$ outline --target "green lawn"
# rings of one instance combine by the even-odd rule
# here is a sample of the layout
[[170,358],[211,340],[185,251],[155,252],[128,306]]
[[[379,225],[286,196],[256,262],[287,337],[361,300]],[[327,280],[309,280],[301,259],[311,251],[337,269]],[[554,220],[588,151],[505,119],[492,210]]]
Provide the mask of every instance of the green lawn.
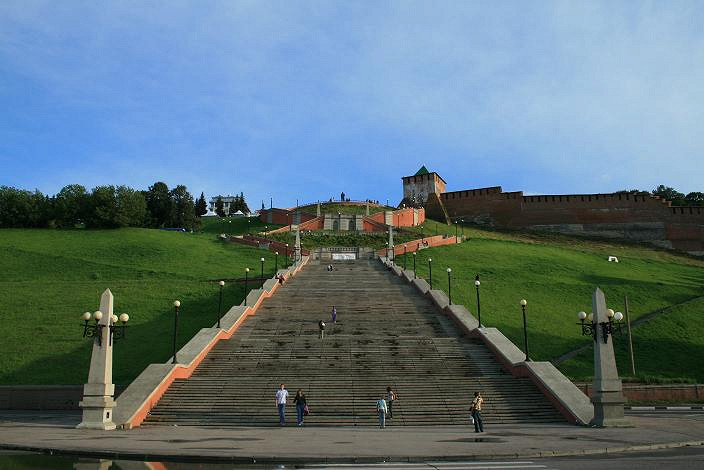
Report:
[[[114,293],[116,313],[127,312],[131,318],[126,339],[116,343],[114,381],[119,384],[129,384],[149,363],[166,361],[170,357],[173,326],[172,301],[178,299],[182,301],[178,340],[179,347],[187,342],[199,328],[212,326],[216,321],[218,305],[218,279],[242,278],[246,265],[259,274],[259,257],[265,257],[265,276],[271,276],[274,269],[273,253],[241,245],[219,242],[213,236],[144,229],[96,230],[40,230],[2,229],[0,233],[0,315],[3,325],[0,341],[0,384],[80,384],[86,381],[91,347],[90,341],[82,338],[81,312],[98,310],[100,294],[108,287]],[[242,301],[245,285],[228,282],[224,290],[224,309]]]
[[[339,213],[346,214],[366,214],[366,205],[349,205],[338,203],[321,202],[321,214],[330,213],[335,214]],[[314,214],[317,214],[317,204],[311,204],[313,205],[301,206],[299,209],[303,212]],[[371,214],[387,210],[396,210],[396,208],[390,207],[378,207],[370,205],[369,210]]]
[[254,234],[258,232],[263,232],[266,230],[270,230],[281,227],[281,225],[270,224],[266,224],[260,221],[259,217],[242,217],[238,218],[232,217],[228,217],[222,218],[214,216],[212,217],[202,217],[202,227],[199,233],[210,234],[217,234],[225,233],[229,235],[240,235],[248,233]]
[[[537,360],[551,360],[592,340],[581,336],[576,315],[579,310],[591,311],[591,295],[597,285],[605,292],[608,305],[616,310],[623,310],[623,297],[628,294],[632,319],[654,310],[681,303],[704,294],[704,262],[690,258],[641,247],[547,237],[495,233],[465,228],[465,234],[471,238],[462,244],[422,250],[417,256],[418,277],[428,278],[428,257],[432,258],[433,285],[447,291],[448,284],[446,268],[452,267],[453,302],[467,305],[472,313],[476,313],[476,293],[473,283],[475,274],[480,273],[481,279],[482,324],[497,327],[516,344],[523,348],[523,328],[519,300],[524,298],[528,300],[527,317],[530,356]],[[694,324],[689,330],[678,326],[669,341],[641,343],[641,347],[667,360],[676,337],[687,338],[704,329],[704,319],[700,316],[701,304],[694,303],[682,308]],[[693,360],[671,364],[666,373],[670,376],[704,378],[703,369],[690,367]],[[564,371],[577,380],[593,374],[592,369],[575,360],[565,364]],[[690,357],[702,357],[701,343],[683,341],[676,346],[690,352]],[[620,264],[606,262],[606,254],[619,256]],[[396,262],[403,267],[404,257],[398,255]],[[412,269],[412,257],[408,254],[407,267]],[[647,373],[655,373],[659,367],[655,367]]]
[[[687,379],[701,383],[704,379],[704,304],[704,297],[691,302],[673,307],[663,314],[646,323],[632,329],[634,356],[636,375],[647,381],[651,379]],[[561,370],[571,376],[588,378],[593,375],[593,347],[560,365]],[[619,373],[624,377],[632,374],[626,331],[623,327],[623,334],[615,337],[615,348]]]

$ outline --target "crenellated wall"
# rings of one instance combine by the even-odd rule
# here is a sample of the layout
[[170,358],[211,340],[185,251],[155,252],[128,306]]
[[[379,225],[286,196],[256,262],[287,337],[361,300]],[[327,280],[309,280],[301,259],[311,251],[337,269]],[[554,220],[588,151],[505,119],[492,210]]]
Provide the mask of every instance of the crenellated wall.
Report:
[[573,235],[619,239],[651,243],[660,247],[676,249],[699,255],[704,255],[704,207],[671,207],[670,202],[651,195],[613,194],[540,195],[524,196],[522,192],[503,192],[500,186],[492,187],[442,193],[438,199],[428,200],[426,206],[427,217],[439,220],[461,220],[482,225],[518,229],[551,231]]

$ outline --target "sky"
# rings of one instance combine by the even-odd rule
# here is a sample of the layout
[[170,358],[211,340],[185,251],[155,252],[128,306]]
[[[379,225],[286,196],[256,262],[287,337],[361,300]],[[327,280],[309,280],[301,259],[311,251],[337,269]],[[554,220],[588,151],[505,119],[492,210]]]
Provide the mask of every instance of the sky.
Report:
[[370,198],[398,204],[402,196],[401,177],[413,174],[423,165],[444,177],[448,191],[500,185],[507,191],[521,190],[529,194],[603,193],[626,189],[651,189],[662,183],[686,192],[704,190],[704,1],[676,1],[400,1],[63,1],[3,0],[0,4],[0,184],[54,194],[67,184],[124,184],[141,190],[160,180],[170,185],[185,184],[194,195],[244,194],[253,210],[270,197],[279,208],[345,194],[359,200]]

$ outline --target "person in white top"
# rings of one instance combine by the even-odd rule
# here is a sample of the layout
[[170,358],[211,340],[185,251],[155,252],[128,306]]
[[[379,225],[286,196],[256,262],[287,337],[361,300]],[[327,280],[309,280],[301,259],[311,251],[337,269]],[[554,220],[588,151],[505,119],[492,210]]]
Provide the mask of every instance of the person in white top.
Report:
[[380,428],[385,428],[385,420],[386,414],[388,410],[386,402],[383,395],[382,395],[380,399],[376,402],[376,407],[378,415]]
[[280,383],[280,389],[276,393],[276,403],[278,410],[280,422],[280,425],[283,426],[285,425],[285,409],[288,397],[289,392],[285,389],[285,385]]

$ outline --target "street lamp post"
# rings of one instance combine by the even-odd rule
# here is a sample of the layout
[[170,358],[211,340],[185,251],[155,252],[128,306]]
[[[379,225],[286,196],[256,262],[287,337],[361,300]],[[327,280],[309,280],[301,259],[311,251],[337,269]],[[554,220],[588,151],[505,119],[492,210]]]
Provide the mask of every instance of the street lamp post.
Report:
[[478,273],[475,277],[474,286],[475,284],[477,299],[477,308],[478,322],[480,328],[481,326],[481,320],[480,299],[480,294],[479,292],[480,288],[480,284],[479,275]]
[[456,243],[458,243],[459,242],[457,236],[458,238],[458,222],[459,221],[455,220],[455,231]]
[[287,268],[289,264],[289,260],[288,255],[289,244],[287,242],[285,245],[285,267]]
[[404,271],[406,271],[407,267],[407,246],[408,245],[404,244]]
[[174,311],[174,320],[173,343],[173,356],[172,362],[173,364],[177,363],[177,352],[176,348],[177,340],[177,333],[178,321],[179,309],[181,304],[179,300],[173,301]]
[[260,277],[263,283],[264,277],[263,278],[264,271],[264,266],[265,258],[263,257],[260,258],[261,271],[261,275]]
[[413,263],[414,279],[418,278],[417,277],[416,266],[416,257],[417,253],[415,252],[413,252]]
[[278,273],[278,257],[279,253],[277,250],[275,253],[275,273]]
[[452,305],[451,288],[451,268],[448,267],[447,269],[448,281],[448,292],[449,304]]
[[461,219],[461,235],[464,239],[464,219]]
[[527,303],[526,299],[522,299],[521,298],[520,303],[522,310],[523,319],[524,333],[524,342],[525,356],[526,354],[525,361],[529,361],[529,355],[527,335],[526,316],[525,311]]
[[245,289],[244,293],[245,297],[244,300],[244,305],[247,306],[247,302],[248,284],[248,274],[250,270],[251,269],[247,267],[245,270]]
[[429,281],[430,287],[432,290],[432,259],[430,258],[428,258],[429,276]]
[[265,225],[265,238],[268,234],[268,225]]
[[223,280],[219,281],[220,290],[219,295],[219,307],[218,311],[217,328],[221,328],[220,323],[222,312],[223,289],[225,283]]
[[391,259],[392,263],[395,263],[395,245],[392,244],[391,247]]

